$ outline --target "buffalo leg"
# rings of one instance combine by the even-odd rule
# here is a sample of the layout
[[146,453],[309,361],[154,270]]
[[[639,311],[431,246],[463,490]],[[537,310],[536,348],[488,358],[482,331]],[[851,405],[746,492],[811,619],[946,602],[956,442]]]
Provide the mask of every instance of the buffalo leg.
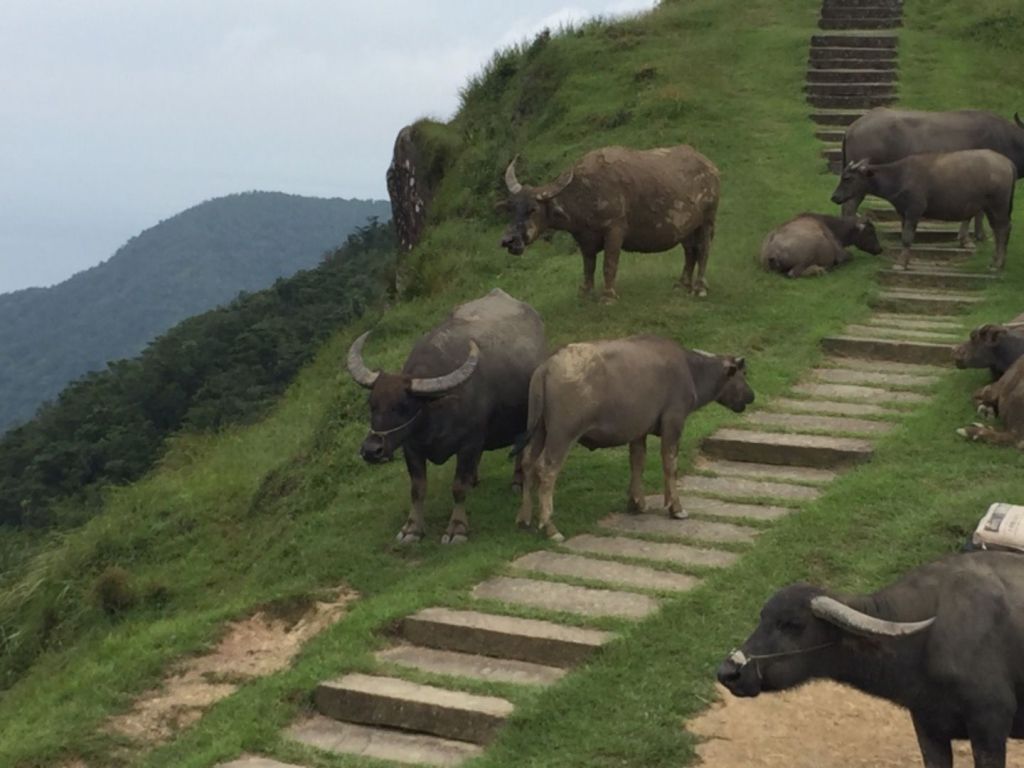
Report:
[[682,428],[675,429],[663,424],[661,442],[661,453],[664,488],[663,494],[665,507],[672,518],[680,519],[685,518],[686,514],[682,507],[677,484],[677,470],[678,444],[681,436]]
[[514,493],[522,493],[524,486],[523,455],[521,451],[515,458],[514,465],[512,487]]
[[909,269],[909,264],[911,256],[911,250],[915,237],[918,220],[918,216],[905,215],[903,219],[901,238],[902,249],[897,264],[901,269],[905,270]]
[[465,501],[467,492],[473,485],[473,481],[477,474],[482,451],[482,446],[474,445],[461,450],[457,456],[457,463],[452,488],[452,493],[454,505],[447,529],[441,540],[442,544],[461,543],[467,540],[469,532],[469,523],[465,508]]
[[[967,728],[973,754],[975,768],[1006,768],[1006,743],[1012,727],[1013,715],[1001,716],[990,706],[987,710],[979,707],[976,711],[985,712],[985,716],[968,721]],[[1013,704],[1011,712],[1015,710],[1017,705]]]
[[986,213],[993,232],[995,243],[995,251],[992,264],[989,269],[997,271],[1001,270],[1005,267],[1006,251],[1010,234],[1011,224],[1009,216],[995,216],[990,212]]
[[917,717],[912,714],[912,718],[918,742],[925,768],[953,768],[953,757],[950,739],[932,732]]
[[645,499],[643,487],[643,473],[646,455],[646,435],[629,443],[630,469],[631,471],[627,511],[631,513],[639,513],[644,511],[645,505]]
[[420,541],[425,534],[424,511],[424,506],[427,489],[427,482],[426,463],[423,457],[406,447],[403,452],[410,481],[411,508],[406,522],[397,535],[397,540],[402,543],[411,543]]
[[971,239],[969,234],[971,219],[965,219],[961,224],[958,236],[959,245],[963,248],[974,249],[974,243]]
[[705,277],[705,273],[710,252],[710,248],[714,232],[714,223],[708,222],[698,229],[695,235],[695,247],[697,254],[697,276],[694,282],[692,290],[693,295],[700,297],[707,296],[708,286]]
[[966,427],[960,428],[956,430],[958,434],[974,442],[985,442],[993,445],[1004,446],[1019,446],[1017,437],[1010,432],[998,430],[981,424],[976,423]]
[[597,249],[589,247],[581,248],[583,264],[583,282],[579,289],[579,293],[582,298],[590,297],[593,293],[597,259]]
[[520,455],[523,479],[524,483],[522,490],[520,508],[515,522],[520,529],[528,529],[532,526],[533,510],[533,497],[537,492],[537,460],[542,452],[546,441],[546,427],[542,418],[534,434]]
[[974,239],[978,242],[983,242],[986,238],[983,223],[984,214],[980,212],[975,217],[974,221],[975,227]]
[[602,297],[602,303],[610,303],[617,299],[616,282],[618,265],[623,239],[623,234],[614,228],[606,234],[604,245],[603,276],[604,280],[604,289]]
[[553,453],[547,446],[538,459],[536,464],[539,513],[538,528],[550,539],[557,542],[563,541],[564,537],[552,522],[553,514],[553,494],[558,475],[565,460],[568,452],[568,447]]
[[691,291],[693,283],[693,272],[698,260],[698,255],[694,246],[689,239],[682,244],[684,251],[684,265],[678,285],[687,292]]

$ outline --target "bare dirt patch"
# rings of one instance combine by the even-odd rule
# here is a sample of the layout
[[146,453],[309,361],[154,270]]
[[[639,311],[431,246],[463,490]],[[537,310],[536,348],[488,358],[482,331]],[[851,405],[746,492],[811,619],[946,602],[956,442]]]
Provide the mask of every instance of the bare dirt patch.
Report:
[[231,694],[245,681],[268,675],[287,667],[304,643],[340,619],[356,595],[342,588],[323,601],[313,600],[266,608],[245,619],[229,624],[217,646],[207,653],[190,659],[175,667],[158,688],[143,694],[129,712],[109,719],[108,730],[143,744],[153,746],[168,740],[177,732],[195,723],[210,706]]
[[[814,682],[796,690],[749,699],[738,699],[719,686],[720,702],[686,725],[687,729],[705,740],[698,748],[701,764],[709,768],[915,768],[922,763],[910,718],[905,710],[832,682]],[[971,768],[973,763],[968,742],[955,742],[954,747],[956,768]],[[1007,764],[1011,768],[1024,768],[1024,745],[1010,741]]]

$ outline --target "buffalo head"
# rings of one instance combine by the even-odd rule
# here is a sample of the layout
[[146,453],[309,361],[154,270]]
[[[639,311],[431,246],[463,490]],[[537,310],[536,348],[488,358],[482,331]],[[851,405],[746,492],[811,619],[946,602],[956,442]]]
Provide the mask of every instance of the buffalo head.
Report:
[[832,203],[841,204],[849,200],[862,197],[867,194],[869,187],[869,179],[874,175],[866,158],[855,162],[850,161],[844,169],[837,186],[831,197]]
[[717,679],[736,696],[753,697],[764,691],[776,691],[788,689],[813,678],[828,676],[836,657],[828,650],[857,637],[878,640],[915,634],[930,627],[935,618],[914,622],[898,622],[885,620],[866,614],[824,594],[823,590],[806,584],[796,584],[784,588],[771,597],[763,606],[759,625],[741,647],[733,652],[719,665]]
[[738,413],[743,412],[747,406],[755,400],[755,394],[746,379],[746,372],[745,359],[741,357],[722,357],[726,367],[726,374],[725,383],[715,399],[720,404]]
[[872,222],[865,220],[859,220],[855,230],[852,244],[859,249],[867,253],[874,255],[878,255],[883,252],[883,248],[879,240],[874,226]]
[[999,345],[1010,332],[1006,327],[1000,325],[986,324],[972,330],[968,340],[956,346],[953,351],[953,356],[956,366],[961,369],[974,368],[985,368],[996,367],[999,362],[997,354]]
[[363,361],[362,350],[369,332],[355,339],[348,353],[347,367],[350,374],[357,383],[369,389],[370,429],[361,446],[360,453],[364,460],[370,463],[382,463],[390,460],[395,450],[402,445],[412,432],[428,401],[445,395],[466,381],[473,373],[479,361],[479,349],[474,341],[470,341],[467,358],[459,367],[444,376],[421,378],[370,370]]
[[504,206],[511,216],[511,221],[501,240],[501,245],[514,255],[521,255],[527,246],[533,242],[550,227],[554,218],[562,214],[554,200],[573,180],[572,169],[553,183],[538,187],[524,186],[516,179],[515,168],[516,158],[513,158],[505,173],[505,180],[510,196]]

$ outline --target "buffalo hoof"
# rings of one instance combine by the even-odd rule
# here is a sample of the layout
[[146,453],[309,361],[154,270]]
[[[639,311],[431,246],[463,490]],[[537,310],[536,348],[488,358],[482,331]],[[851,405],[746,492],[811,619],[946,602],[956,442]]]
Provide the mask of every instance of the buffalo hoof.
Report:
[[707,297],[708,293],[707,286],[703,285],[697,285],[692,291],[692,295],[696,297],[701,298]]
[[517,528],[522,531],[533,531],[533,524],[529,521],[517,520],[516,523]]
[[603,305],[612,305],[616,303],[618,299],[618,294],[614,291],[604,291],[600,299],[599,303]]
[[687,512],[680,506],[678,508],[674,507],[670,507],[669,510],[668,509],[670,518],[675,519],[687,519],[689,516]]
[[450,534],[447,533],[442,536],[441,541],[442,545],[454,545],[466,543],[468,540],[468,536],[460,533]]
[[642,514],[645,510],[645,502],[643,498],[640,499],[628,498],[626,509],[627,513],[632,514]]
[[593,291],[593,286],[581,285],[578,290],[578,297],[581,299],[592,299],[594,290]]
[[396,537],[396,541],[401,544],[413,544],[418,543],[422,540],[423,536],[422,532],[400,530]]
[[679,280],[673,284],[673,288],[675,289],[684,291],[688,293],[692,291],[692,281]]
[[563,534],[561,534],[553,524],[549,523],[542,529],[548,540],[557,543],[564,542],[565,538]]

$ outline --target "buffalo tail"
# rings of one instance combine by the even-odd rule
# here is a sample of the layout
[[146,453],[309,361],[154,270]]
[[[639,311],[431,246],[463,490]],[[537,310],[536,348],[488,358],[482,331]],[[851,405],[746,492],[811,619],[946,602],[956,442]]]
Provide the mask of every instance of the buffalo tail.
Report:
[[513,458],[520,454],[528,446],[543,418],[545,400],[544,396],[546,372],[542,366],[536,370],[530,380],[528,403],[528,412],[527,429],[518,436],[509,454],[509,458]]

